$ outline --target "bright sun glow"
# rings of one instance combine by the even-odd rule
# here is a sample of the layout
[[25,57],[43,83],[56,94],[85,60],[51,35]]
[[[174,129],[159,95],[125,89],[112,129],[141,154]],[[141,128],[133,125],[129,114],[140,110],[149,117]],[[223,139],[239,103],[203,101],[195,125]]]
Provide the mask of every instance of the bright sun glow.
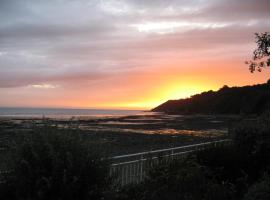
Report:
[[174,100],[178,99],[187,98],[195,94],[201,93],[201,92],[210,90],[211,86],[200,84],[189,83],[187,84],[181,85],[176,82],[172,82],[171,84],[165,85],[160,88],[160,90],[141,101],[124,102],[120,102],[112,105],[111,104],[101,105],[101,107],[108,107],[123,108],[144,109],[151,109],[167,101],[168,100]]
[[202,89],[194,87],[184,87],[178,86],[180,87],[169,88],[165,94],[167,95],[164,95],[170,99],[175,99],[186,98],[191,96],[202,91]]
[[210,87],[204,86],[201,85],[201,86],[193,84],[186,84],[184,85],[174,84],[170,86],[163,89],[162,88],[163,92],[159,95],[158,95],[160,99],[164,100],[167,99],[175,100],[176,99],[187,98],[195,94],[200,93],[206,90]]

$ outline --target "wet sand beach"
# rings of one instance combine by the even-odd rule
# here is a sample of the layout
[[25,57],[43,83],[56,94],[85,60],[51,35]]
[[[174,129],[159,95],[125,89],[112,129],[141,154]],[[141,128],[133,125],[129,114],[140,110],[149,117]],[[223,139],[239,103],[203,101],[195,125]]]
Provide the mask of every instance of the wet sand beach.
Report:
[[47,126],[54,127],[60,130],[72,130],[79,131],[83,138],[91,145],[95,146],[109,156],[159,149],[184,145],[219,139],[226,138],[228,133],[228,129],[230,125],[237,117],[233,116],[194,115],[169,115],[158,113],[147,113],[144,115],[115,116],[92,117],[86,116],[67,118],[39,118],[7,117],[1,117],[0,122],[1,135],[0,136],[0,146],[4,149],[13,140],[39,127]]

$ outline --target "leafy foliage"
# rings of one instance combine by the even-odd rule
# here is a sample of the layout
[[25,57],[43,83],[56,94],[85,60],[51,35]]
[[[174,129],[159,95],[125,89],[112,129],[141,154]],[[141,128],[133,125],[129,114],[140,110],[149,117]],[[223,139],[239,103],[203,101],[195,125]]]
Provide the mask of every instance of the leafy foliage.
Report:
[[94,150],[87,146],[76,131],[68,130],[70,131],[49,127],[42,127],[44,128],[35,129],[32,133],[25,137],[23,141],[13,146],[9,164],[10,173],[5,176],[4,180],[0,186],[0,199],[25,199],[29,200],[54,199],[60,200],[61,199],[69,200],[84,199],[101,199],[109,185],[108,172],[108,164],[106,160],[102,160]]
[[262,68],[269,67],[270,65],[270,34],[267,32],[261,34],[255,33],[256,42],[257,44],[257,48],[253,53],[253,59],[250,61],[248,61],[245,63],[249,65],[249,69],[252,73],[256,70],[260,72],[262,71]]
[[198,164],[207,168],[209,172],[209,176],[210,176],[216,180],[218,184],[222,184],[226,183],[231,188],[233,192],[235,197],[239,198],[247,188],[248,177],[248,173],[250,168],[248,156],[233,145],[228,146],[222,146],[214,147],[200,151],[196,155]]
[[270,167],[270,157],[269,153],[270,149],[270,122],[269,113],[265,113],[264,115],[260,116],[257,120],[253,121],[245,121],[239,124],[233,129],[231,134],[233,135],[235,146],[239,149],[237,150],[243,152],[250,158],[247,164],[250,168],[249,176],[255,180],[259,176],[261,172],[267,170],[268,167]]
[[270,176],[267,174],[265,174],[261,180],[249,188],[248,192],[245,196],[244,200],[269,200],[270,198]]
[[155,200],[172,200],[176,199],[191,200],[197,200],[206,199],[210,200],[219,199],[221,200],[226,199],[231,199],[232,190],[225,184],[219,184],[213,179],[209,178],[207,169],[199,165],[194,158],[187,158],[182,160],[176,160],[169,162],[165,160],[161,160],[159,164],[153,167],[148,173],[146,180],[142,184],[134,186],[130,186],[121,191],[117,199],[125,200],[126,199],[140,200],[144,199]]

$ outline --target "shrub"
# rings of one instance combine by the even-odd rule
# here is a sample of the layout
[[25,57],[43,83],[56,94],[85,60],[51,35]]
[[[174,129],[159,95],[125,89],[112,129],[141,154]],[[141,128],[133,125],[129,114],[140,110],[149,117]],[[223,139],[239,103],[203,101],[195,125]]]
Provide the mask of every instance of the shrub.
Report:
[[260,153],[261,153],[262,148],[270,148],[270,113],[267,112],[262,115],[256,119],[249,119],[244,120],[236,125],[231,131],[230,129],[230,135],[232,135],[234,142],[238,147],[243,148],[249,153],[253,154]]
[[249,161],[248,165],[250,165],[252,174],[251,174],[254,178],[258,177],[258,173],[266,170],[270,165],[270,157],[269,153],[270,149],[270,119],[267,113],[256,120],[252,121],[245,121],[238,124],[231,132],[233,136],[234,143],[238,150],[243,152],[249,157]]
[[203,166],[208,169],[208,174],[211,178],[215,179],[218,184],[226,183],[231,186],[234,191],[236,197],[240,198],[246,191],[248,187],[248,181],[249,176],[248,175],[250,171],[254,171],[254,168],[251,167],[252,165],[246,153],[241,151],[233,145],[223,146],[213,147],[197,152],[196,155],[197,161],[199,165]]
[[67,200],[86,199],[101,199],[105,190],[107,190],[110,182],[108,175],[109,170],[107,161],[101,159],[99,155],[92,148],[85,144],[81,138],[79,133],[73,130],[62,130],[50,127],[44,127],[40,128],[35,128],[32,133],[27,135],[22,142],[16,144],[12,149],[12,153],[8,165],[11,172],[5,176],[1,186],[0,199],[24,199],[31,200],[54,199],[60,200],[63,199]]
[[134,200],[140,200],[144,199],[151,200],[174,200],[178,199],[187,200],[202,200],[200,199],[214,200],[218,199],[222,200],[227,199],[231,199],[231,192],[226,184],[217,184],[214,180],[210,179],[205,175],[207,174],[206,170],[197,164],[193,158],[187,158],[183,160],[176,160],[168,162],[165,160],[160,161],[160,163],[152,168],[147,174],[147,178],[142,184],[128,187],[121,191],[120,196],[118,196],[118,199],[125,200],[125,199]]
[[270,176],[268,175],[264,175],[264,176],[260,181],[256,183],[252,186],[250,188],[245,196],[244,200],[269,200],[270,198]]

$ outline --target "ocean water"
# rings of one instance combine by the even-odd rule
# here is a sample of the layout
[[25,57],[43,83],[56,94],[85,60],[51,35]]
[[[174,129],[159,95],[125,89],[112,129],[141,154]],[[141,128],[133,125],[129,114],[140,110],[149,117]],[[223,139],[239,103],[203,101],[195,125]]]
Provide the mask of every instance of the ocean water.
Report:
[[102,117],[117,116],[136,115],[140,115],[147,114],[145,111],[141,110],[124,110],[102,109],[76,109],[54,108],[0,108],[0,117],[4,117],[29,118],[40,118],[44,117],[53,118],[61,118],[82,117]]

